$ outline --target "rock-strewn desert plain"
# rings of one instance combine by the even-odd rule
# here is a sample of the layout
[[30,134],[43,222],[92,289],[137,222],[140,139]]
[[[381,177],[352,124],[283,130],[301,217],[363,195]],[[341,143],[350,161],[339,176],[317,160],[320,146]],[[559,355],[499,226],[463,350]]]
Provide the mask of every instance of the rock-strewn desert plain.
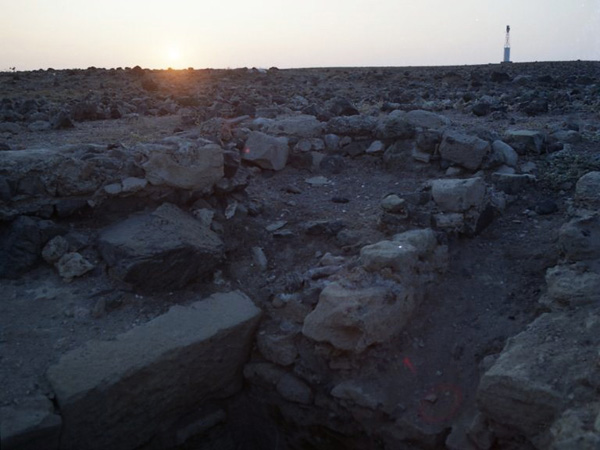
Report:
[[193,70],[98,69],[0,73],[0,422],[2,449],[224,449],[301,449],[598,450],[600,440],[600,63],[578,61],[445,67]]

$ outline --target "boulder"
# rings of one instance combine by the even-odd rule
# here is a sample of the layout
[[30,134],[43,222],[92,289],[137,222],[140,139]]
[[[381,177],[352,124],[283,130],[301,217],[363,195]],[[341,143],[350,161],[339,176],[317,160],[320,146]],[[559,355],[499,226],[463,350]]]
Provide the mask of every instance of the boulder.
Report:
[[218,293],[188,306],[175,305],[166,313],[109,341],[93,341],[62,356],[59,361],[48,369],[47,377],[55,393],[63,420],[60,449],[129,449],[136,448],[149,441],[157,432],[189,413],[198,410],[203,403],[212,399],[229,397],[241,389],[243,365],[248,358],[260,311],[243,292]]
[[600,171],[592,171],[584,175],[577,181],[576,188],[576,199],[581,202],[594,206],[600,206]]
[[406,324],[415,306],[412,291],[406,289],[399,285],[391,287],[376,286],[365,288],[345,286],[337,282],[333,282],[325,287],[321,293],[316,307],[305,319],[302,332],[305,336],[315,341],[328,343],[341,350],[359,353],[363,351],[372,344],[384,342],[401,331]]
[[411,123],[409,121],[406,116],[406,112],[400,110],[396,110],[391,112],[391,113],[379,121],[376,130],[376,138],[384,140],[393,140],[410,139],[415,136],[415,126]]
[[520,435],[532,439],[546,432],[553,422],[568,405],[596,398],[596,391],[600,386],[597,374],[597,349],[600,342],[600,311],[596,308],[562,313],[546,313],[539,317],[524,331],[509,340],[496,362],[483,376],[479,384],[477,400],[480,409],[487,419],[508,429],[513,436]]
[[357,115],[360,113],[356,107],[351,101],[346,98],[340,97],[335,97],[327,102],[325,106],[328,113],[332,116],[350,116]]
[[402,285],[415,287],[419,299],[424,290],[425,284],[434,280],[438,273],[446,270],[447,264],[447,246],[439,246],[434,232],[430,229],[417,229],[394,235],[392,240],[386,240],[370,245],[364,246],[360,252],[360,261],[364,269],[370,272],[378,272],[384,269],[392,270],[396,279],[401,281]]
[[288,366],[294,363],[298,355],[298,351],[295,343],[296,333],[288,333],[284,334],[271,332],[270,334],[264,331],[257,335],[257,347],[260,352],[267,360],[272,362],[281,366]]
[[453,131],[448,131],[444,133],[442,141],[439,148],[440,156],[444,159],[470,170],[477,170],[481,165],[484,159],[490,151],[491,148],[489,143],[477,137]]
[[37,450],[41,449],[58,450],[62,422],[60,416],[55,414],[52,402],[43,395],[24,399],[16,406],[7,406],[0,408],[0,447],[4,450]]
[[54,264],[65,254],[69,251],[69,244],[67,240],[63,237],[59,235],[49,240],[42,250],[42,256],[44,260],[50,264]]
[[492,144],[492,149],[493,153],[497,154],[500,163],[512,167],[516,167],[518,162],[518,154],[511,146],[500,140],[495,140]]
[[142,165],[149,183],[153,185],[164,186],[210,193],[213,187],[224,175],[224,158],[222,148],[216,144],[200,145],[184,144],[175,149],[161,149],[157,151],[150,151],[148,161]]
[[522,155],[530,153],[533,154],[540,154],[544,148],[545,140],[545,134],[539,131],[527,130],[510,130],[505,135],[504,139],[506,143],[510,144],[517,153]]
[[289,151],[288,140],[284,137],[275,137],[257,131],[253,131],[249,136],[244,147],[244,151],[242,156],[243,160],[250,162],[264,169],[275,170],[280,170],[284,168],[288,159]]
[[286,400],[296,403],[307,405],[311,404],[313,401],[313,394],[311,388],[306,383],[290,373],[287,373],[281,377],[277,383],[276,388],[277,392]]
[[363,115],[354,115],[350,116],[342,116],[331,118],[327,124],[327,132],[338,135],[353,136],[370,136],[377,125],[377,120],[375,117]]
[[385,268],[391,269],[395,272],[402,274],[409,273],[413,271],[417,265],[419,258],[419,253],[417,249],[409,243],[401,243],[394,241],[385,240],[363,247],[360,252],[360,263],[369,271],[379,271]]
[[74,278],[79,277],[94,269],[94,264],[89,261],[80,254],[76,252],[71,252],[63,255],[55,264],[60,276],[66,281],[70,281]]
[[25,216],[21,216],[14,220],[11,224],[0,237],[0,278],[16,278],[24,273],[34,267],[39,260],[41,255],[42,249],[49,240],[63,232],[62,228],[51,221]]
[[592,271],[588,271],[585,267],[574,264],[575,265],[556,266],[547,270],[546,275],[547,291],[545,295],[540,299],[540,303],[550,307],[558,308],[563,307],[574,307],[589,304],[600,304],[600,274]]
[[583,217],[576,218],[565,224],[560,228],[559,233],[558,245],[560,250],[568,261],[576,262],[586,260],[591,260],[600,258],[600,217],[596,214]]
[[443,212],[463,212],[473,208],[480,208],[482,207],[486,191],[486,185],[482,178],[477,177],[466,179],[440,179],[431,181],[433,200]]
[[210,273],[223,258],[223,244],[219,237],[207,226],[173,205],[164,204],[151,213],[135,215],[123,221],[101,230],[98,243],[101,254],[110,267],[109,273],[114,277],[127,283],[131,283],[141,290],[167,290],[180,288],[196,278]]

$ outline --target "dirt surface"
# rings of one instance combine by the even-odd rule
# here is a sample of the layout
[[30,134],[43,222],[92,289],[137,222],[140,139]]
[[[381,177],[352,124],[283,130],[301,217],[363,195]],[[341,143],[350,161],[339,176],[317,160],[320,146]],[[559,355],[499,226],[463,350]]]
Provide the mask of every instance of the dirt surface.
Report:
[[[125,148],[198,128],[210,116],[206,111],[216,104],[226,105],[210,112],[216,117],[238,117],[240,105],[260,97],[259,107],[294,110],[293,97],[302,96],[311,104],[322,104],[334,96],[349,98],[362,114],[382,115],[382,103],[394,101],[401,106],[428,107],[451,120],[453,129],[502,136],[508,128],[533,129],[549,133],[572,121],[580,125],[581,141],[569,145],[569,155],[552,159],[552,153],[522,155],[518,164],[535,163],[538,182],[511,197],[505,209],[479,235],[438,234],[449,249],[449,270],[434,285],[402,334],[357,356],[347,356],[347,369],[340,368],[326,382],[331,384],[351,372],[353,377],[368,380],[373,391],[386,400],[383,409],[393,417],[407,417],[421,430],[438,430],[473,413],[478,380],[509,337],[520,332],[543,311],[537,302],[544,287],[544,273],[558,261],[556,242],[559,227],[567,221],[576,178],[596,166],[599,137],[597,103],[586,101],[582,85],[554,86],[568,77],[600,77],[596,63],[541,64],[465,68],[321,69],[280,71],[267,78],[235,71],[154,72],[137,79],[125,71],[39,72],[0,75],[0,97],[24,100],[31,98],[51,103],[51,112],[100,92],[111,101],[135,105],[136,96],[144,96],[147,110],[162,110],[155,115],[138,107],[123,111],[120,118],[75,122],[75,128],[0,133],[0,140],[13,150],[87,143]],[[267,312],[265,320],[281,320],[281,310],[273,306],[274,294],[287,290],[327,252],[355,259],[361,247],[415,227],[410,221],[385,227],[380,223],[381,201],[389,193],[403,194],[423,191],[429,180],[446,176],[439,163],[413,163],[390,169],[378,155],[362,154],[356,157],[344,156],[344,168],[338,174],[289,166],[278,172],[250,168],[252,175],[245,192],[209,200],[223,229],[227,260],[210,279],[199,280],[181,291],[165,293],[139,293],[110,279],[98,253],[88,253],[96,269],[67,283],[44,261],[18,279],[1,279],[0,324],[0,406],[15,405],[35,393],[54,396],[43,374],[62,354],[92,339],[109,339],[168,310],[173,304],[185,304],[226,289],[241,289]],[[502,84],[473,85],[474,73],[486,80],[493,71],[506,71],[538,78],[549,72],[554,78],[550,83],[532,82],[531,90],[559,92],[570,90],[570,99],[550,101],[550,111],[532,117],[518,110],[516,100],[495,114],[478,117],[460,102],[464,95],[517,96]],[[105,212],[89,211],[77,216],[53,220],[90,237],[115,217],[126,217],[128,211]],[[345,240],[327,235],[306,236],[302,227],[311,220],[342,220],[348,235]],[[269,265],[263,272],[253,260],[252,247],[263,248]],[[543,216],[533,212],[541,201],[554,201],[559,209]],[[159,86],[157,91],[140,88],[142,79],[153,78]],[[287,234],[277,236],[266,228],[279,220]],[[327,178],[326,185],[311,185],[306,181],[315,175]],[[238,204],[234,217],[225,219],[226,207]],[[195,98],[191,111],[182,112],[186,98]],[[491,184],[491,170],[480,173]],[[185,114],[194,116],[192,123],[181,120]],[[162,108],[167,101],[176,105],[172,110]],[[258,205],[258,213],[247,208]]]

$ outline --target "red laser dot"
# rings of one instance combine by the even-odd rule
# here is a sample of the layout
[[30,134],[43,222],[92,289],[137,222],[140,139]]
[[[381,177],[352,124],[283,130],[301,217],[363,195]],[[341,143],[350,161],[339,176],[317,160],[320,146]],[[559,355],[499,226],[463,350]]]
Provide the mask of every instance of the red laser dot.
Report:
[[408,357],[405,357],[403,360],[403,364],[415,375],[416,375],[416,371],[412,363]]

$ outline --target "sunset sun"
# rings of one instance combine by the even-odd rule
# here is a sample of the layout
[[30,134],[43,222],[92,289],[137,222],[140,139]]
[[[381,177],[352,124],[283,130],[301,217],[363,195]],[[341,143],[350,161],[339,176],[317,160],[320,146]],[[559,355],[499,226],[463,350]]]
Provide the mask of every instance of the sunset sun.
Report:
[[169,66],[174,67],[181,65],[182,58],[182,54],[181,49],[177,46],[173,45],[166,48],[166,61]]

